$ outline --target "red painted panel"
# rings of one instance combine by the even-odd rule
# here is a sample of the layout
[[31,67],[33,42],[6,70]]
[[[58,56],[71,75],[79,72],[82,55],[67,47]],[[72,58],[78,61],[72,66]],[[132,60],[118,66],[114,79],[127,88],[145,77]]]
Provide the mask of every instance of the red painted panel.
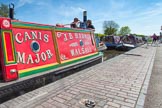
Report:
[[[46,64],[56,63],[56,56],[54,48],[54,44],[52,36],[52,32],[47,30],[43,30],[29,29],[13,28],[14,40],[15,45],[17,54],[18,70],[26,69],[35,67],[39,66],[48,65]],[[33,48],[34,48],[36,49],[34,50]],[[35,46],[33,47],[31,46]]]
[[12,25],[11,27],[11,20],[8,18],[1,17],[0,20],[0,28],[7,29],[11,29]]
[[12,42],[12,38],[11,34],[12,36],[11,32],[4,32],[4,38],[6,49],[6,57],[9,59],[6,61],[14,61],[14,52],[12,48],[13,48],[12,44],[13,46]]
[[[17,64],[15,64],[6,66],[5,67],[4,80],[7,81],[9,81],[14,80],[18,78],[17,68]],[[12,70],[17,70],[14,72],[10,71]]]
[[64,31],[56,31],[56,33],[58,45],[61,61],[63,61],[76,58],[81,57],[86,55],[91,54],[96,52],[96,48],[93,38],[93,34],[89,33],[91,32],[83,33],[85,32],[79,33],[70,32]]

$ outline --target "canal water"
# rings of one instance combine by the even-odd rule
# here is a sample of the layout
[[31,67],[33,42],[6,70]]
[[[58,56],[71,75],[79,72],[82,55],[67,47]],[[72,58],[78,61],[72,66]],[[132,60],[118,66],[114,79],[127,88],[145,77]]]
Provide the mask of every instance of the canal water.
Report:
[[125,53],[125,51],[121,51],[113,50],[105,50],[103,51],[104,57],[103,56],[104,61],[105,61],[110,59],[121,54]]

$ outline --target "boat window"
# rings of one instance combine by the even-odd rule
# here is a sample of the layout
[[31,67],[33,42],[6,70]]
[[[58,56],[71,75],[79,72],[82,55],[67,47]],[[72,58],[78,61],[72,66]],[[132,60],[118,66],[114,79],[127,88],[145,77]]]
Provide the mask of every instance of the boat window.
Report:
[[105,38],[105,42],[112,43],[114,42],[113,37],[114,36],[108,36],[106,37]]
[[120,40],[120,37],[118,36],[114,36],[114,40],[115,44],[118,44]]
[[125,37],[125,39],[124,37],[122,41],[125,43],[130,44],[132,43],[130,38],[129,37]]

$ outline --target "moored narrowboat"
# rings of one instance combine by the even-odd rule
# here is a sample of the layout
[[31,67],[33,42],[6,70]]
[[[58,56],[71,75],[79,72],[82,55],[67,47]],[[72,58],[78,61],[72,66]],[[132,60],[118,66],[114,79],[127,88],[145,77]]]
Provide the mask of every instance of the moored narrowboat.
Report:
[[122,35],[119,43],[116,47],[117,50],[127,51],[133,49],[137,47],[137,41],[135,36],[131,35],[124,35],[123,37]]
[[118,44],[119,46],[120,36],[105,36],[104,38],[104,42],[108,50],[109,49],[115,49]]
[[52,70],[51,72],[55,72],[55,70],[63,69],[66,67],[78,66],[81,64],[86,63],[86,61],[92,61],[97,60],[102,61],[103,54],[100,52],[98,52],[93,31],[84,29],[75,29],[62,27],[58,27],[51,25],[47,25],[28,22],[24,22],[15,20],[11,20],[10,18],[6,18],[0,17],[0,43],[1,51],[0,55],[1,65],[0,78],[4,81],[10,81],[18,79],[27,76],[31,76],[35,74],[41,73],[46,74],[47,71]]

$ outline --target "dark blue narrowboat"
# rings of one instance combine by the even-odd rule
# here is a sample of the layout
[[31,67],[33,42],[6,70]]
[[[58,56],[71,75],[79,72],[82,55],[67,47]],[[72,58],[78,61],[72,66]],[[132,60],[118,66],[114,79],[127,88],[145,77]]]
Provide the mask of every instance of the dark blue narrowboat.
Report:
[[107,49],[114,49],[118,46],[116,45],[119,45],[120,40],[120,36],[105,36],[104,40],[105,46],[106,44]]

